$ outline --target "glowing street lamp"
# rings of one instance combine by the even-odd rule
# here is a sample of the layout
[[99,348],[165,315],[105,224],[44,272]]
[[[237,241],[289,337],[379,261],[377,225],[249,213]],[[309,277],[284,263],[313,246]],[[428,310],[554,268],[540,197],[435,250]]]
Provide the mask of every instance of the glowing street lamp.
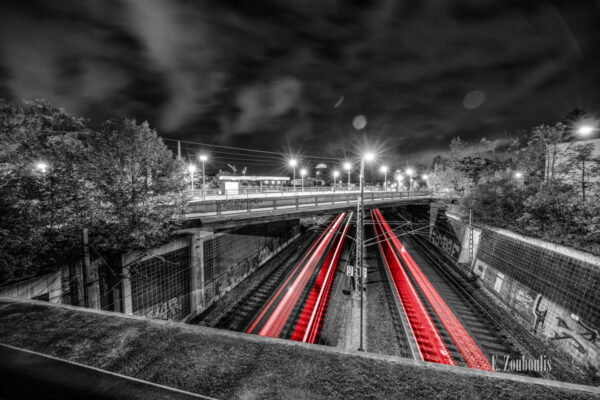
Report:
[[519,171],[515,172],[514,177],[517,179],[522,179],[523,177],[523,173],[521,172],[517,172]]
[[335,191],[336,185],[336,180],[339,175],[340,175],[339,171],[335,170],[334,169],[333,174],[334,180],[333,191]]
[[593,133],[594,131],[594,127],[590,125],[582,125],[577,129],[577,133],[583,136],[587,136]]
[[348,175],[348,191],[350,187],[350,176],[352,167],[351,163],[347,162],[345,162],[343,166],[344,170],[346,170]]
[[411,168],[407,168],[405,172],[408,177],[408,192],[407,196],[409,199],[410,195],[411,186],[412,178],[413,173],[414,175],[414,170]]
[[387,166],[381,166],[380,169],[381,172],[384,173],[384,191],[387,190],[387,173],[388,169]]
[[403,176],[398,169],[396,176],[397,184],[396,188],[398,192],[399,190],[403,180]]
[[196,166],[192,164],[190,164],[187,169],[191,176],[191,187],[192,193],[194,190],[194,173],[196,170]]
[[302,191],[304,191],[304,177],[307,173],[307,170],[304,168],[303,167],[300,171],[301,176],[302,180]]
[[208,159],[208,156],[204,154],[201,154],[199,157],[200,162],[201,160],[202,166],[202,173],[203,181],[202,194],[203,202],[205,199],[205,190],[206,186],[205,175],[205,163]]
[[46,173],[49,165],[44,162],[38,162],[35,167],[41,172],[44,173]]
[[295,183],[296,177],[296,172],[297,160],[295,159],[290,159],[289,164],[293,169],[293,182],[294,192],[296,192],[296,181]]

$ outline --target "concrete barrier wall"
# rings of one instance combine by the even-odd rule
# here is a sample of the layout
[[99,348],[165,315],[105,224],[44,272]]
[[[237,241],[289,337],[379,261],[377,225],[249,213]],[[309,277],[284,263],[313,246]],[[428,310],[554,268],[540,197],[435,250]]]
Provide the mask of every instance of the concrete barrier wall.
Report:
[[[525,327],[538,336],[568,353],[576,362],[600,367],[600,257],[570,248],[496,228],[475,225],[473,231],[474,240],[473,259],[469,269],[478,276],[485,293],[506,309]],[[467,252],[470,245],[468,230],[464,229],[465,223],[454,216],[450,216],[449,221],[456,232],[463,232],[461,253]]]
[[[221,297],[284,248],[299,235],[299,220],[245,226],[222,232],[198,229],[195,233],[180,237],[162,246],[143,252],[137,252],[94,258],[90,270],[91,279],[87,292],[88,307],[174,321],[186,321],[197,315]],[[0,287],[0,296],[44,300],[51,302],[83,306],[85,297],[83,291],[83,278],[81,262],[77,261],[69,265],[60,267],[56,272]]]

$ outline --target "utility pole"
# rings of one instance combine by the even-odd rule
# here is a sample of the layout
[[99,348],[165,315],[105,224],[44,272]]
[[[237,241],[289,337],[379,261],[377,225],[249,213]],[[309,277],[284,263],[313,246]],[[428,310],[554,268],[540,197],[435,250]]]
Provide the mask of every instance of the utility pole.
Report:
[[364,173],[365,155],[361,160],[359,181],[360,189],[360,195],[358,198],[357,233],[357,262],[358,276],[360,280],[359,290],[360,288],[360,343],[358,351],[364,351],[363,339],[364,289],[364,262],[363,258],[364,254]]
[[180,160],[181,160],[181,143],[178,139],[177,144],[177,159]]

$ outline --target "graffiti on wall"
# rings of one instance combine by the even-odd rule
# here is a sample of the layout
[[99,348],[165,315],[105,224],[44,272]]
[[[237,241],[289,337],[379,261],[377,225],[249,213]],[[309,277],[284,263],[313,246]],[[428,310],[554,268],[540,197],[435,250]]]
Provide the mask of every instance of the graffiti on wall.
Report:
[[569,325],[566,320],[560,317],[556,317],[557,323],[554,329],[554,335],[549,339],[552,341],[559,341],[568,340],[572,346],[592,364],[597,367],[600,366],[600,335],[598,330],[590,326],[583,320],[577,319],[573,326]]
[[260,250],[257,261],[258,265],[260,265],[266,261],[274,252],[279,246],[280,242],[279,238],[275,238],[271,243],[270,245],[266,245]]
[[147,317],[156,319],[171,320],[177,319],[178,314],[183,311],[183,305],[178,297],[174,297],[166,301],[155,305],[144,311],[144,315]]
[[447,237],[447,236],[441,234],[436,230],[434,230],[431,237],[432,241],[439,247],[444,250],[447,254],[456,259],[459,255],[461,250],[461,246],[457,241]]
[[522,285],[515,281],[512,282],[515,287],[513,296],[513,308],[526,320],[533,326],[535,325],[536,315],[535,313],[536,299],[538,297],[538,293],[523,285]]

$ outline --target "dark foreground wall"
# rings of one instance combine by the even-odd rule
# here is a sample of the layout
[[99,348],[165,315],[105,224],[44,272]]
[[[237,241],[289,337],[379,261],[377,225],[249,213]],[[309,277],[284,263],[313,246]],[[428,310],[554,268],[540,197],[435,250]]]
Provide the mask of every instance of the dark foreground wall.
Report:
[[[438,236],[445,235],[447,243],[460,243],[460,252],[453,246],[452,254],[463,267],[477,275],[485,292],[515,317],[527,329],[565,351],[578,363],[592,365],[600,369],[600,258],[591,254],[541,240],[527,237],[505,230],[475,225],[471,239],[471,231],[464,222],[449,214],[447,219],[440,218],[436,225],[440,224],[440,229],[434,229]],[[450,225],[450,229],[442,228],[446,223]]]

